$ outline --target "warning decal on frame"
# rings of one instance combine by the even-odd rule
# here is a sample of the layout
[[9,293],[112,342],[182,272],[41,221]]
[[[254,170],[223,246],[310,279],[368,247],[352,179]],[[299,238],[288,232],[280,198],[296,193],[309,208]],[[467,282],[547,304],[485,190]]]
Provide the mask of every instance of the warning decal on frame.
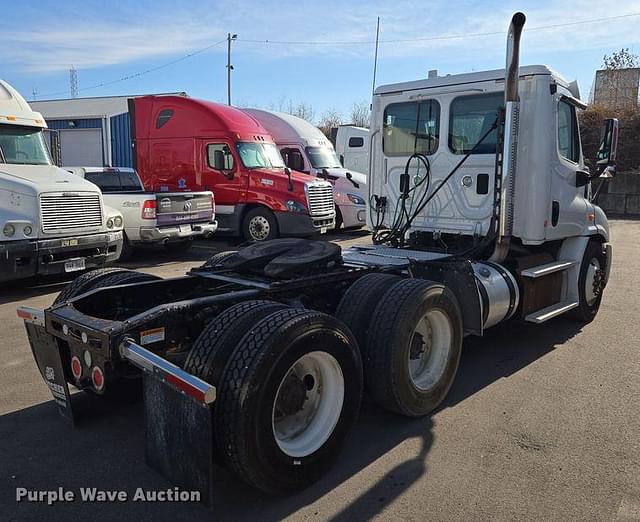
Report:
[[140,344],[145,345],[166,340],[165,339],[165,327],[161,327],[142,331],[140,333]]

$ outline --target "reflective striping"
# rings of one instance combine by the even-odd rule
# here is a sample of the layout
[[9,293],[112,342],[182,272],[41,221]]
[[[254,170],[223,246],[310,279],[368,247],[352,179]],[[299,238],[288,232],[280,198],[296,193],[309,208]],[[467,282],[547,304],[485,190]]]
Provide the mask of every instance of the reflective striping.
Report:
[[34,324],[41,326],[44,326],[44,311],[39,309],[24,306],[20,306],[17,310],[17,315],[26,322]]
[[62,230],[76,230],[101,227],[103,222],[102,207],[99,194],[90,192],[74,192],[72,193],[45,193],[40,196],[40,210],[42,229],[44,233]]
[[192,375],[150,351],[135,343],[130,339],[125,339],[120,345],[120,353],[122,357],[143,370],[153,374],[182,392],[190,396],[203,404],[208,405],[214,402],[216,397],[216,391],[215,387]]

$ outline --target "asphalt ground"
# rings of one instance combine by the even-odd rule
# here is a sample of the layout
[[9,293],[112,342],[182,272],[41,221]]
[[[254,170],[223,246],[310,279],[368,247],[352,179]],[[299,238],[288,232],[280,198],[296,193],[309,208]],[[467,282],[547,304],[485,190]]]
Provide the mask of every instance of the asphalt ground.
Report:
[[[33,360],[21,320],[15,315],[16,306],[48,307],[65,282],[53,279],[14,283],[0,290],[0,520],[16,519],[259,520],[338,520],[391,519],[418,520],[551,519],[640,520],[640,221],[612,220],[614,263],[599,316],[585,327],[560,317],[541,326],[512,322],[490,329],[483,338],[466,338],[458,376],[445,403],[430,417],[411,421],[382,411],[370,404],[364,404],[355,431],[337,464],[321,481],[293,498],[268,498],[239,482],[222,470],[217,470],[214,507],[210,510],[199,504],[133,502],[135,489],[166,490],[172,485],[144,463],[143,405],[110,403],[79,393],[72,398],[82,417],[76,428],[69,427],[59,416]],[[234,243],[217,238],[198,242],[189,253],[173,256],[157,251],[143,251],[125,266],[166,277],[180,275],[218,251],[228,249]],[[78,495],[81,487],[127,491],[130,500],[123,502],[16,502],[16,488],[47,491],[62,488]],[[365,233],[343,233],[326,237],[344,246],[371,241]]]

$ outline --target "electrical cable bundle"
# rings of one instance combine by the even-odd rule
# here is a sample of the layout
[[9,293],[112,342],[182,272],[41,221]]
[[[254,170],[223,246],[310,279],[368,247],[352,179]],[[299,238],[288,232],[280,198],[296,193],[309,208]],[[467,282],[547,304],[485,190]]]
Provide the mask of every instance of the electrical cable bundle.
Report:
[[[498,117],[492,125],[473,147],[465,155],[429,196],[428,194],[431,175],[430,163],[426,155],[416,152],[410,156],[400,177],[400,196],[396,203],[394,214],[394,221],[389,229],[381,228],[384,222],[384,216],[386,212],[386,204],[380,205],[381,198],[376,197],[376,222],[374,226],[373,239],[374,244],[388,243],[395,247],[403,247],[406,235],[413,222],[435,196],[464,163],[477,149],[484,141],[498,126]],[[415,157],[425,165],[426,171],[425,177],[417,181],[413,187],[409,188],[409,164]],[[426,182],[426,186],[414,210],[413,206],[416,190]],[[412,195],[409,211],[406,206],[408,197]],[[400,212],[397,211],[400,206]]]

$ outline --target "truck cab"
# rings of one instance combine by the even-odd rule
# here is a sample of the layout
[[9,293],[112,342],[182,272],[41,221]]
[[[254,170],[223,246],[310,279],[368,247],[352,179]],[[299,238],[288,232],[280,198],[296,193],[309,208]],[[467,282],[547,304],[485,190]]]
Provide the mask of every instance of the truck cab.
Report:
[[0,80],[0,227],[0,282],[39,275],[72,272],[100,266],[118,259],[122,246],[122,214],[105,206],[99,189],[93,184],[56,167],[52,162],[42,133],[47,127],[41,115],[32,111],[22,96],[6,82]]
[[337,127],[335,137],[335,149],[341,163],[345,168],[367,173],[369,169],[369,149],[370,145],[369,141],[370,133],[368,128],[351,125],[341,125]]
[[332,184],[286,167],[271,135],[252,117],[238,109],[210,102],[179,96],[148,96],[130,100],[136,168],[147,188],[154,191],[178,191],[211,190],[216,195],[218,230],[258,241],[283,236],[301,236],[324,232],[335,225],[335,213]]
[[336,207],[336,228],[360,228],[366,224],[366,199],[367,195],[366,175],[361,172],[344,168],[341,164],[331,143],[318,128],[301,118],[280,112],[257,109],[242,109],[247,113],[256,118],[274,139],[288,167],[297,171],[301,171],[332,182],[334,186],[334,196]]
[[[376,173],[372,182],[372,193],[384,193],[394,202],[399,195],[399,177],[405,170],[407,160],[415,151],[427,157],[428,166],[415,160],[409,168],[410,176],[422,178],[428,175],[432,187],[438,186],[461,159],[469,154],[467,159],[414,223],[416,229],[433,234],[483,238],[488,233],[493,212],[498,127],[492,128],[504,103],[504,69],[484,72],[455,75],[379,87],[375,92],[373,112],[373,168]],[[577,113],[586,106],[580,99],[577,87],[546,66],[526,66],[520,68],[519,93],[520,103],[517,157],[518,161],[513,206],[513,236],[526,245],[536,245],[573,236],[598,234],[608,241],[608,224],[602,210],[587,199],[584,184],[579,184],[586,166],[581,147]],[[488,135],[478,147],[471,149],[488,130]]]

